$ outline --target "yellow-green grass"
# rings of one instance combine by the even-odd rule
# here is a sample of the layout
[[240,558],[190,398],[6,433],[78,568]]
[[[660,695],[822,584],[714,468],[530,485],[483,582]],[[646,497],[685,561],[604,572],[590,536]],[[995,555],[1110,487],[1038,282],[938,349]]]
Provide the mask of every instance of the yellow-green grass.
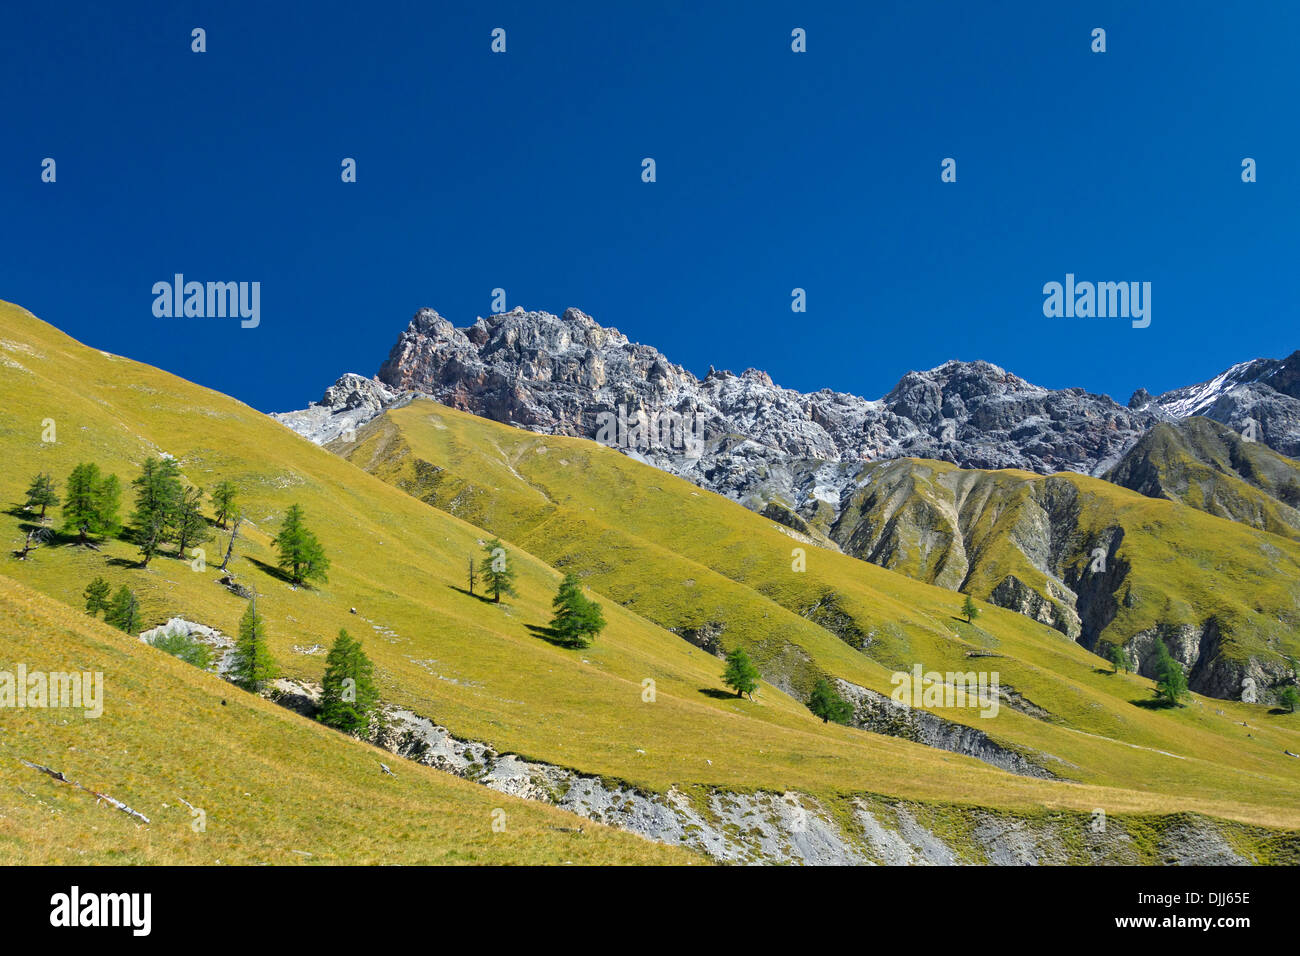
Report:
[[[584,823],[579,834],[574,816],[539,803],[508,797],[451,775],[402,760],[245,692],[0,575],[0,669],[14,674],[20,662],[31,672],[100,672],[103,676],[102,716],[89,719],[81,708],[0,709],[0,864],[321,864],[675,864],[699,862],[697,855],[596,824]],[[50,767],[88,789],[119,800],[148,819],[147,824],[74,787],[24,765],[23,761]],[[395,777],[381,773],[381,760],[395,767]]]
[[[937,671],[999,670],[1003,682],[1052,715],[1047,722],[1004,708],[995,720],[978,719],[971,710],[941,709],[942,716],[977,727],[1005,744],[1055,754],[1069,764],[1044,764],[1069,779],[1210,795],[1253,794],[1262,786],[1278,801],[1288,803],[1296,769],[1283,751],[1294,748],[1297,723],[1259,707],[1197,698],[1191,707],[1159,712],[1133,704],[1150,700],[1152,683],[1142,678],[1102,673],[1102,661],[1054,631],[1007,611],[987,606],[974,627],[956,619],[958,600],[948,592],[833,552],[807,548],[807,572],[791,570],[791,549],[798,546],[776,523],[592,442],[532,434],[419,400],[363,428],[353,446],[336,446],[355,462],[418,495],[522,544],[559,567],[578,569],[595,590],[669,628],[693,628],[712,621],[726,624],[722,643],[747,645],[771,672],[786,670],[794,684],[824,672],[888,693],[893,668],[908,670],[914,661]],[[828,592],[873,642],[864,655],[797,613]],[[970,659],[969,652],[998,654]]]
[[[1300,544],[1166,499],[1150,498],[1100,479],[1067,472],[1047,477],[1016,470],[980,471],[940,462],[911,460],[881,464],[881,482],[894,483],[918,506],[944,513],[960,512],[967,552],[972,558],[963,589],[985,597],[1010,574],[1044,596],[1052,593],[1048,577],[1031,562],[1017,541],[1023,528],[1036,526],[1037,503],[1051,492],[1076,510],[1077,534],[1069,566],[1081,574],[1092,560],[1092,547],[1120,528],[1124,534],[1117,552],[1108,559],[1129,568],[1117,596],[1118,612],[1100,633],[1101,642],[1124,643],[1136,634],[1160,626],[1200,628],[1213,618],[1222,635],[1221,654],[1234,661],[1253,656],[1282,667],[1287,657],[1300,656]],[[894,569],[920,580],[936,580],[937,566],[925,562],[923,549],[913,542]]]
[[[548,496],[582,495],[582,504],[509,535],[520,595],[500,607],[463,593],[466,561],[490,532],[430,507],[233,400],[145,366],[85,348],[16,307],[0,305],[0,445],[8,467],[0,478],[0,496],[16,502],[32,473],[46,469],[62,480],[76,462],[92,460],[129,481],[147,454],[175,454],[189,480],[208,487],[223,477],[240,483],[253,523],[231,568],[259,593],[274,654],[290,677],[319,681],[324,656],[295,653],[349,627],[374,659],[384,699],[435,718],[455,732],[525,756],[662,790],[670,786],[800,790],[816,795],[875,794],[1012,808],[1057,807],[1118,813],[1187,810],[1273,826],[1300,826],[1282,744],[1300,749],[1293,722],[1236,704],[1221,718],[1205,707],[1153,714],[1127,702],[1150,694],[1147,681],[1093,674],[1096,659],[1034,622],[991,608],[964,640],[999,644],[999,668],[1032,700],[1040,680],[1054,714],[1088,732],[1125,736],[1125,742],[1101,739],[1011,712],[985,723],[959,710],[946,715],[984,727],[996,738],[1061,755],[1082,785],[1018,778],[971,759],[814,720],[800,702],[765,684],[755,703],[717,696],[721,663],[640,615],[672,606],[737,614],[726,640],[745,638],[770,667],[776,654],[812,656],[817,668],[887,692],[889,670],[788,610],[829,587],[853,616],[899,636],[929,669],[969,663],[952,634],[952,594],[827,551],[810,552],[807,574],[789,573],[791,540],[763,518],[589,442],[569,441],[516,462],[515,470],[488,467],[500,448],[553,441],[422,403],[411,406],[474,439],[466,460],[486,490],[505,502],[552,481]],[[216,583],[215,558],[202,573],[166,556],[139,570],[131,544],[115,539],[93,552],[62,544],[6,564],[8,573],[72,606],[97,573],[138,590],[150,625],[177,614],[232,633],[246,604]],[[559,573],[535,556],[566,535],[612,569],[595,581],[610,625],[594,646],[582,652],[556,648],[531,629],[546,623]],[[293,502],[301,503],[334,562],[327,585],[295,590],[254,562],[275,563],[268,538]],[[1232,730],[1237,714],[1269,725],[1251,741]],[[27,519],[11,513],[0,518],[15,546]],[[636,521],[660,522],[656,535],[636,535]],[[46,418],[56,421],[57,442],[40,440]],[[656,701],[643,701],[644,679],[657,681]],[[549,460],[557,475],[536,471],[534,460]],[[1182,760],[1128,744],[1180,752]]]

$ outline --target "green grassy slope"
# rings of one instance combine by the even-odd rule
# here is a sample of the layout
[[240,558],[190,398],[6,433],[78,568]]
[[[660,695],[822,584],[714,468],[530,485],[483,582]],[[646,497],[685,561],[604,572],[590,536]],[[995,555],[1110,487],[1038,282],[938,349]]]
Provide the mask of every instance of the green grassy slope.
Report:
[[[1069,473],[1045,476],[1013,471],[979,471],[937,462],[906,460],[875,465],[835,531],[847,551],[920,579],[963,590],[1035,616],[1087,644],[1126,643],[1142,632],[1202,629],[1212,620],[1223,640],[1203,666],[1219,668],[1221,675],[1205,672],[1204,680],[1230,690],[1239,686],[1232,673],[1252,659],[1276,675],[1290,675],[1289,658],[1300,654],[1300,544],[1172,501],[1154,499],[1101,480]],[[1106,551],[1104,567],[1094,568],[1094,550]]]
[[[241,582],[258,590],[274,654],[290,677],[319,681],[324,656],[300,652],[348,627],[374,658],[383,697],[498,749],[663,791],[666,787],[796,790],[834,798],[858,792],[1009,808],[1058,807],[1122,814],[1186,810],[1273,826],[1300,827],[1292,767],[1282,749],[1300,750],[1295,723],[1253,707],[1210,703],[1159,714],[1128,703],[1150,695],[1149,681],[1094,673],[1095,659],[1042,626],[991,607],[975,628],[952,621],[952,594],[826,550],[808,553],[808,573],[790,572],[790,540],[771,522],[590,442],[545,439],[421,402],[402,412],[430,415],[429,442],[451,439],[439,461],[449,482],[447,507],[473,501],[483,528],[432,508],[239,403],[148,367],[86,348],[13,306],[0,306],[0,443],[8,467],[0,476],[0,498],[17,502],[31,474],[48,469],[62,480],[77,461],[92,460],[128,481],[148,454],[175,454],[189,480],[205,486],[227,477],[242,485],[253,524],[233,566]],[[671,616],[700,625],[725,615],[723,643],[743,641],[791,688],[820,670],[887,692],[889,670],[921,660],[928,669],[969,669],[968,649],[992,649],[1007,682],[1052,710],[1046,722],[1006,708],[983,729],[1012,745],[1057,754],[1079,785],[1014,777],[967,757],[816,721],[798,700],[765,685],[755,703],[718,696],[720,662],[654,622]],[[216,583],[217,572],[163,556],[141,571],[130,543],[118,539],[93,552],[60,543],[4,565],[6,573],[74,607],[87,580],[98,573],[138,590],[150,625],[177,614],[232,633],[245,603]],[[538,636],[560,574],[546,560],[604,574],[588,578],[603,597],[610,626],[592,649],[564,651]],[[333,560],[329,582],[317,589],[293,589],[271,572],[270,534],[293,502],[301,503]],[[465,563],[491,530],[511,540],[520,596],[499,607],[463,593]],[[869,642],[871,658],[798,613],[830,592]],[[14,512],[0,517],[5,538],[16,546],[29,519]],[[658,682],[655,703],[641,700],[645,678]],[[57,423],[57,441],[41,441],[46,418]],[[151,717],[165,722],[169,705],[160,698]],[[977,723],[969,711],[953,711],[951,719]],[[566,508],[547,511],[547,501],[568,499]],[[509,512],[518,533],[502,530]]]
[[1179,422],[1154,426],[1104,478],[1150,497],[1163,497],[1221,517],[1296,540],[1300,538],[1300,464],[1257,442],[1246,442],[1237,432],[1209,418],[1195,417]]
[[[1012,612],[990,607],[974,626],[954,618],[958,604],[952,593],[831,551],[807,548],[807,571],[792,571],[793,541],[781,526],[715,495],[589,441],[535,435],[419,400],[363,427],[354,444],[336,446],[353,461],[423,499],[514,540],[558,567],[578,570],[595,591],[678,633],[716,635],[720,647],[747,646],[767,673],[800,695],[815,675],[826,672],[887,694],[890,672],[921,662],[928,670],[998,669],[1002,681],[1049,715],[1044,721],[1006,708],[991,722],[959,708],[940,711],[945,717],[977,727],[1008,746],[1056,755],[1069,763],[1063,774],[1077,780],[1191,793],[1219,774],[1218,795],[1250,791],[1276,773],[1281,796],[1296,770],[1283,752],[1295,729],[1285,718],[1264,720],[1280,737],[1247,737],[1239,722],[1249,716],[1251,725],[1267,711],[1238,704],[1207,702],[1174,712],[1155,712],[1133,704],[1149,695],[1149,681],[1098,672],[1099,659],[1051,630]],[[1191,759],[1170,758],[1159,751],[1175,752]]]
[[[21,661],[30,671],[99,671],[104,679],[103,715],[93,720],[65,707],[0,711],[0,863],[320,864],[587,863],[697,863],[694,855],[591,823],[575,834],[572,815],[538,804],[512,798],[428,768],[405,762],[242,691],[0,575],[0,668],[12,673]],[[60,771],[69,779],[126,804],[149,819],[147,824],[23,764],[24,760]],[[493,810],[504,810],[504,829],[493,830]],[[396,777],[381,774],[381,760],[396,767]],[[196,818],[183,800],[204,813]]]

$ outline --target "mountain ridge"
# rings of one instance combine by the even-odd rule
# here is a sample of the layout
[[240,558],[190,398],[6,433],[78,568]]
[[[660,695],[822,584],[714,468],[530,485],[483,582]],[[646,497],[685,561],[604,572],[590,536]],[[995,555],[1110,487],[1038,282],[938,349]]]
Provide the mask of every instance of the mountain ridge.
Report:
[[1257,359],[1238,364],[1211,380],[1153,396],[1139,388],[1126,406],[1080,387],[1052,389],[1036,385],[989,361],[951,359],[929,370],[905,372],[891,390],[874,401],[828,388],[806,393],[776,385],[766,371],[750,368],[739,374],[711,367],[701,379],[657,351],[571,307],[559,316],[516,308],[459,328],[431,308],[418,309],[372,379],[348,372],[306,409],[272,416],[317,443],[332,441],[412,394],[426,394],[449,406],[540,433],[601,439],[601,416],[647,411],[653,433],[656,415],[692,416],[702,424],[704,452],[694,456],[658,433],[626,439],[621,429],[613,443],[636,457],[761,511],[774,503],[815,526],[835,518],[867,463],[907,457],[946,461],[962,467],[1105,475],[1155,425],[1202,413],[1232,427],[1256,429],[1259,441],[1285,454],[1300,454],[1300,351],[1283,360]]

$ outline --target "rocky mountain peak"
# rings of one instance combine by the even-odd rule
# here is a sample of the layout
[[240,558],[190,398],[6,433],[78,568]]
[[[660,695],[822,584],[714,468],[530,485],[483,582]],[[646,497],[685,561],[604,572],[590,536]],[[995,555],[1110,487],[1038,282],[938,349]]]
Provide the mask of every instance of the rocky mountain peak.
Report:
[[455,408],[536,431],[595,439],[605,416],[666,413],[699,422],[705,438],[702,456],[654,441],[622,450],[759,509],[775,498],[801,511],[840,507],[867,462],[906,457],[941,459],[966,467],[1019,469],[1046,474],[1066,470],[1098,475],[1108,471],[1153,424],[1203,413],[1236,429],[1247,415],[1260,416],[1261,439],[1289,455],[1300,449],[1300,393],[1300,352],[1282,361],[1262,359],[1237,365],[1212,381],[1155,397],[1140,389],[1126,406],[1078,387],[1054,390],[1037,386],[990,362],[950,360],[930,370],[907,372],[887,395],[877,401],[827,389],[805,394],[778,386],[766,371],[748,367],[741,375],[711,367],[701,380],[651,346],[636,343],[575,307],[558,315],[519,307],[458,328],[431,308],[420,308],[402,332],[374,380],[346,375],[306,412],[281,415],[280,419],[318,440],[412,394],[424,394]]

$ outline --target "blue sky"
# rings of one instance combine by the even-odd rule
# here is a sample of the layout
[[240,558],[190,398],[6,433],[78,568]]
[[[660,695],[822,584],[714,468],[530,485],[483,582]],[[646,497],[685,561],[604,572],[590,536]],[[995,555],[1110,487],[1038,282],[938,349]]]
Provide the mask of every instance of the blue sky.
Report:
[[[1300,70],[1300,4],[1144,3],[426,3],[178,4],[7,4],[0,16],[0,294],[87,343],[156,365],[270,411],[304,406],[345,370],[373,374],[417,307],[432,306],[460,326],[491,310],[492,289],[505,288],[508,305],[558,312],[573,305],[692,369],[762,367],[787,386],[881,396],[907,369],[982,357],[1048,387],[1079,385],[1125,400],[1138,385],[1155,392],[1206,378],[1237,361],[1300,349],[1296,302]],[[1152,325],[1135,330],[1123,319],[1044,318],[1042,286],[1070,271],[1083,280],[1152,282]],[[179,272],[196,281],[261,281],[261,326],[248,330],[232,319],[155,318],[151,286]],[[358,182],[340,182],[342,158],[358,160]],[[1241,183],[1242,158],[1257,160],[1259,182]],[[957,159],[957,183],[940,182],[942,158]],[[191,53],[191,28],[207,30],[207,53]],[[791,313],[792,288],[807,289],[807,313]],[[1107,53],[1090,52],[1092,28],[1107,30]],[[807,30],[807,53],[790,51],[793,28]],[[493,28],[506,29],[506,54],[490,52]],[[57,160],[57,182],[41,183],[43,158]],[[642,158],[656,159],[657,182],[641,182]]]

